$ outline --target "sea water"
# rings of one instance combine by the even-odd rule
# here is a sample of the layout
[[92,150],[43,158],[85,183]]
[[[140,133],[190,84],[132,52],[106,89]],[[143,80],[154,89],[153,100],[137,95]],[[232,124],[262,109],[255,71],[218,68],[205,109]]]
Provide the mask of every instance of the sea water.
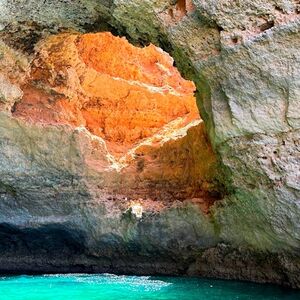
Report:
[[139,276],[120,276],[108,274],[91,275],[85,274],[73,274],[71,275],[53,275],[31,276],[5,276],[0,278],[0,300],[88,300],[119,300],[144,299],[150,300],[154,299],[159,300],[180,300],[241,299],[261,299],[265,300],[284,299],[300,299],[300,291],[288,289],[284,289],[277,286],[231,281],[214,280],[182,277],[161,277]]

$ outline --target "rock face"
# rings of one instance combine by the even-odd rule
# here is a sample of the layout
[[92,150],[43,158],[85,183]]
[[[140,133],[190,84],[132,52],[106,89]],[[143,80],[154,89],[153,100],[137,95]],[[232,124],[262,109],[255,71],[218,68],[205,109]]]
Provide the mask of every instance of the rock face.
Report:
[[[114,37],[106,33],[79,36],[66,34],[51,37],[41,45],[38,51],[38,57],[34,60],[29,83],[23,89],[25,94],[22,101],[16,108],[15,115],[32,118],[40,122],[64,124],[72,124],[77,127],[84,126],[92,133],[104,139],[113,146],[125,149],[157,133],[159,129],[174,121],[177,127],[182,127],[194,120],[199,119],[196,103],[193,94],[195,87],[192,82],[183,80],[177,70],[172,67],[173,61],[168,55],[164,55],[153,45],[143,49],[137,48],[129,44],[126,40]],[[57,96],[53,98],[53,106],[49,101],[50,95],[47,94],[45,85]],[[112,152],[119,152],[116,148]]]
[[[0,173],[1,271],[13,272],[101,271],[146,274],[186,274],[273,282],[300,288],[300,230],[300,120],[299,102],[300,88],[300,30],[299,5],[297,1],[185,1],[149,0],[73,1],[72,6],[66,1],[1,1],[0,86]],[[151,42],[169,51],[184,77],[195,81],[197,101],[203,121],[198,117],[193,98],[194,84],[181,78],[170,57],[151,45],[145,48],[137,48],[108,33],[80,34],[74,31],[108,31],[127,36],[130,41],[139,45]]]

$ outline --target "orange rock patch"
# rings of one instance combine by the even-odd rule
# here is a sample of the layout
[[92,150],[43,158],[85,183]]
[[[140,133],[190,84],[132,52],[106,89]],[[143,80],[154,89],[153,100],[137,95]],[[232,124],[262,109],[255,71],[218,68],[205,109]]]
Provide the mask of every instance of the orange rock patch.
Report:
[[114,36],[109,33],[101,33],[99,34],[86,34],[81,36],[76,43],[80,57],[88,67],[95,69],[97,72],[109,75],[109,76],[126,80],[155,87],[163,87],[162,92],[166,93],[171,92],[180,94],[192,94],[195,89],[194,83],[183,79],[177,69],[173,65],[173,59],[159,48],[151,44],[147,47],[142,48],[136,47],[131,44],[124,38],[119,38]]
[[169,55],[153,45],[143,48],[139,48],[132,45],[124,38],[116,37],[109,33],[79,35],[73,34],[63,34],[50,37],[39,45],[37,57],[33,64],[30,83],[24,86],[24,96],[22,102],[17,106],[15,115],[40,122],[70,124],[74,126],[84,126],[92,133],[106,140],[111,152],[117,155],[123,154],[135,144],[155,134],[165,125],[176,119],[181,119],[177,126],[184,126],[189,122],[199,117],[194,94],[195,87],[193,83],[183,79],[178,71],[173,65],[173,60]]
[[139,199],[145,209],[156,211],[183,201],[191,202],[199,206],[204,213],[208,213],[216,198],[214,182],[217,161],[206,135],[204,125],[200,118],[194,95],[195,87],[194,83],[183,79],[178,71],[173,65],[173,60],[169,55],[153,45],[142,48],[135,47],[124,38],[116,37],[109,33],[95,34],[63,34],[50,36],[36,47],[37,51],[31,66],[31,72],[22,87],[23,99],[15,105],[14,116],[30,122],[54,126],[64,124],[76,128],[75,132],[82,132],[91,142],[87,145],[81,145],[84,166],[96,181],[95,186],[101,181],[101,194],[104,190],[114,200],[118,194],[127,208],[127,202]]

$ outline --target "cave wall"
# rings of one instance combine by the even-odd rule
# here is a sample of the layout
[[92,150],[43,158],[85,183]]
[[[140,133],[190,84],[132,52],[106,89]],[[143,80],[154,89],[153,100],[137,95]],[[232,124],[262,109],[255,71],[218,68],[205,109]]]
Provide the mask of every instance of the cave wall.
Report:
[[[54,33],[73,30],[83,32],[109,30],[116,34],[126,35],[131,42],[141,45],[151,42],[160,46],[174,57],[177,66],[185,77],[196,83],[198,105],[211,143],[218,157],[221,169],[216,178],[224,192],[223,199],[212,208],[209,218],[198,211],[196,225],[189,225],[189,208],[194,212],[194,207],[181,209],[174,215],[159,214],[159,220],[144,222],[130,221],[131,227],[122,227],[118,221],[107,221],[107,212],[94,210],[95,200],[89,200],[93,208],[85,204],[85,199],[96,199],[90,188],[95,182],[78,179],[83,172],[80,160],[69,161],[61,154],[57,164],[46,151],[77,151],[71,146],[76,138],[67,128],[47,128],[57,137],[47,141],[47,134],[39,128],[33,129],[34,125],[21,125],[3,113],[1,119],[2,144],[1,148],[3,203],[1,222],[34,226],[41,224],[41,219],[32,219],[33,203],[39,204],[43,223],[59,222],[59,216],[72,216],[71,228],[78,222],[77,228],[90,228],[86,231],[98,233],[86,242],[87,248],[101,247],[97,255],[101,257],[103,243],[99,236],[116,232],[117,238],[108,238],[110,244],[128,246],[131,242],[139,247],[146,257],[158,253],[173,257],[166,270],[177,261],[181,273],[186,273],[189,265],[190,273],[212,276],[276,282],[299,287],[299,262],[300,190],[299,107],[300,71],[299,4],[295,1],[207,1],[197,0],[182,2],[157,0],[73,1],[18,1],[1,1],[0,20],[6,57],[10,57],[12,64],[5,60],[5,65],[18,65],[18,74],[14,71],[1,80],[1,92],[13,104],[21,95],[20,85],[33,54],[32,44]],[[6,159],[26,143],[25,149],[32,149],[32,142],[24,141],[24,132],[28,133],[31,141],[39,140],[35,156],[29,156],[30,151],[14,154],[11,160]],[[46,187],[50,177],[57,186],[54,190],[50,184],[47,198],[38,194],[38,188],[32,191],[27,186]],[[141,227],[146,226],[150,241],[144,241]],[[271,268],[260,268],[262,259],[271,263]],[[241,263],[246,271],[229,267]],[[61,164],[69,171],[62,177]],[[21,167],[25,178],[16,177]],[[12,137],[22,144],[17,148]],[[165,232],[158,234],[157,228],[164,228]],[[52,202],[55,190],[58,200]],[[97,225],[101,214],[103,225]],[[194,232],[193,236],[186,236],[186,232]],[[90,225],[80,226],[82,220]],[[194,250],[184,249],[189,244]],[[123,236],[122,243],[117,240]],[[8,45],[16,50],[7,49]],[[16,186],[19,191],[16,198]],[[178,240],[183,242],[176,246]],[[47,213],[50,219],[46,222]],[[49,144],[54,145],[47,150]]]

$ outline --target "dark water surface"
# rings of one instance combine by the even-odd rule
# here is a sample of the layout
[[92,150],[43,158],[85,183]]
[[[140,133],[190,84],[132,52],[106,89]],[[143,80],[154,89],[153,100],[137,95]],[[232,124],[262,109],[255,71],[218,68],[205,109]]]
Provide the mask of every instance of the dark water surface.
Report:
[[88,299],[99,300],[134,299],[179,300],[242,299],[262,299],[266,300],[283,299],[296,299],[300,300],[300,291],[285,289],[276,286],[268,285],[262,285],[232,281],[213,280],[192,278],[172,277],[125,276],[119,276],[108,274],[93,275],[81,274],[73,274],[69,275],[18,276],[0,277],[0,300],[53,300],[84,300]]

